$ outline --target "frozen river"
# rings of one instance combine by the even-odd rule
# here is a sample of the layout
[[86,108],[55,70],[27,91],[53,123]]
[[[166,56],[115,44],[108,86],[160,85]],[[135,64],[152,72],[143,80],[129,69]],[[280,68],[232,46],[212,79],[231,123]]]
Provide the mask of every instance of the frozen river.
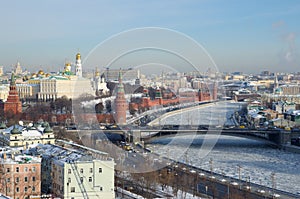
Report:
[[[172,158],[180,161],[185,162],[210,171],[211,164],[214,172],[227,175],[238,179],[238,169],[241,165],[241,178],[245,180],[250,178],[251,182],[271,187],[274,182],[276,188],[282,190],[294,193],[300,192],[300,154],[292,153],[279,150],[270,146],[263,142],[248,139],[226,136],[208,135],[210,136],[200,135],[190,136],[186,135],[173,138],[167,138],[158,140],[148,145],[154,151],[164,156]],[[178,115],[166,118],[165,123],[173,123],[173,121],[185,119],[187,121],[192,119]],[[199,110],[194,110],[183,113],[187,115],[191,115],[195,123],[199,120],[195,111],[199,114]],[[203,146],[203,142],[217,142],[212,149],[207,151]],[[220,115],[226,114],[228,118],[238,104],[236,104]],[[272,172],[275,172],[275,177],[272,183]],[[213,120],[218,123],[222,120],[219,118],[218,120]],[[218,110],[224,110],[220,107],[217,107]],[[206,112],[204,109],[200,113]],[[212,159],[212,163],[210,163],[210,159]]]

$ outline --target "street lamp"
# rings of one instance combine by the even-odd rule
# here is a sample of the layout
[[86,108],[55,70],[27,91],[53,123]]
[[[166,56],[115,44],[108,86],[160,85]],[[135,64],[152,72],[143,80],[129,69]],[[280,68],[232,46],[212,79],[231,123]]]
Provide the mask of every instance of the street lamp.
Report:
[[228,180],[227,185],[227,193],[228,199],[230,199],[230,184]]
[[249,188],[250,191],[251,189],[251,185],[250,176],[248,176]]
[[272,187],[272,195],[274,198],[274,189],[276,188],[276,184],[275,173],[273,172],[271,173]]
[[210,167],[211,176],[212,176],[213,170],[213,161],[211,157],[209,161]]
[[241,189],[241,168],[242,168],[239,164],[238,166],[239,180],[239,189]]

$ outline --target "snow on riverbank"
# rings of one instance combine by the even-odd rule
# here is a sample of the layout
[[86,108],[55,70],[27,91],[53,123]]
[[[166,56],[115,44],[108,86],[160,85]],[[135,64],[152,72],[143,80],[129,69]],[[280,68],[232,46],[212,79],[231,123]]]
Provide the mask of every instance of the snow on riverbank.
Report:
[[[279,150],[271,147],[261,142],[252,140],[227,136],[220,136],[216,145],[207,156],[200,158],[201,148],[204,139],[217,139],[214,135],[204,138],[204,135],[199,135],[193,140],[187,136],[176,137],[176,145],[167,145],[171,139],[162,139],[159,141],[155,142],[148,147],[152,148],[156,152],[164,156],[169,157],[174,159],[178,159],[178,154],[187,149],[186,155],[179,157],[180,161],[185,162],[187,158],[189,164],[208,170],[210,170],[210,165],[209,161],[212,157],[213,163],[213,170],[218,173],[233,177],[238,179],[238,165],[241,165],[241,175],[243,180],[248,180],[250,175],[250,181],[259,184],[272,187],[271,173],[274,172],[275,176],[276,188],[285,191],[296,193],[300,191],[300,154],[292,153]],[[185,144],[192,142],[190,148]]]

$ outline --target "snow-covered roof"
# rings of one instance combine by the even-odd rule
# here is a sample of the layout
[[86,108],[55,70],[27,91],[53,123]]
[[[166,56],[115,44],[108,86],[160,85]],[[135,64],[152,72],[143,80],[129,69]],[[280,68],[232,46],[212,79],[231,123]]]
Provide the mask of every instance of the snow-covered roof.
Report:
[[14,125],[7,128],[2,131],[4,135],[5,134],[11,134],[11,131],[15,128],[22,133],[22,135],[26,140],[26,136],[27,138],[34,137],[41,137],[43,134],[45,128],[44,126],[43,128],[41,124],[37,126],[25,126],[17,124],[18,125]]

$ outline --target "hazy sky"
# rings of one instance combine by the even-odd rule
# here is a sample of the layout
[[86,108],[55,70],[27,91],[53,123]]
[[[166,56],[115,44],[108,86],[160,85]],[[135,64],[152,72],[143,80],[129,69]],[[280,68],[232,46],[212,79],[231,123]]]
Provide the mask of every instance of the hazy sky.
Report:
[[[300,15],[300,0],[252,0],[248,1],[232,0],[197,0],[193,1],[161,0],[144,1],[138,0],[118,1],[48,0],[43,1],[37,0],[19,1],[9,0],[1,1],[0,14],[0,64],[7,70],[19,60],[22,66],[30,70],[42,68],[47,71],[62,68],[66,59],[74,62],[75,56],[79,49],[83,58],[97,45],[111,36],[130,29],[144,27],[161,27],[175,30],[187,35],[202,45],[210,54],[220,71],[242,71],[255,73],[262,70],[285,71],[289,72],[299,71],[300,61],[299,49]],[[92,63],[98,66],[104,64],[99,59],[99,63]],[[130,64],[129,57],[125,64]],[[120,44],[115,43],[115,48]],[[136,56],[130,56],[131,60]],[[135,64],[133,59],[131,64]],[[138,64],[148,64],[140,62]]]

